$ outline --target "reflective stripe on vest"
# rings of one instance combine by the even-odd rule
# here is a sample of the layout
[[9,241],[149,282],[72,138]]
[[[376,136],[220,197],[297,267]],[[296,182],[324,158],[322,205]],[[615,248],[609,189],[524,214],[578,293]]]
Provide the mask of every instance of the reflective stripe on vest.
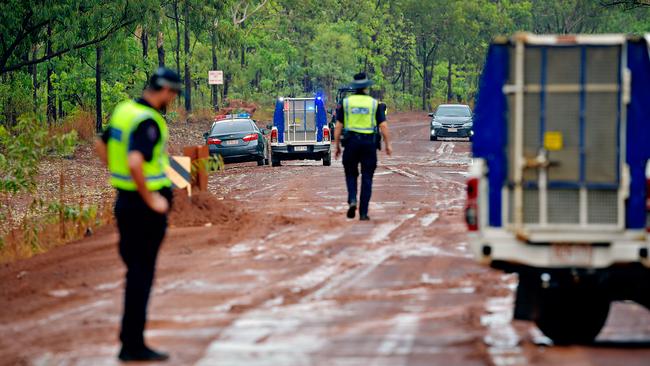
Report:
[[352,95],[344,99],[343,105],[345,130],[363,134],[371,134],[376,133],[376,121],[377,101],[372,97],[365,95]]
[[127,101],[119,104],[115,109],[109,123],[109,139],[107,145],[108,165],[111,176],[110,180],[112,185],[119,189],[130,191],[136,191],[137,187],[131,175],[128,163],[129,146],[132,133],[140,123],[148,119],[155,120],[160,132],[160,137],[153,149],[151,161],[143,163],[143,172],[147,189],[153,191],[172,186],[171,182],[165,174],[165,170],[169,164],[169,158],[166,151],[166,144],[168,140],[168,129],[165,121],[158,111],[134,101]]

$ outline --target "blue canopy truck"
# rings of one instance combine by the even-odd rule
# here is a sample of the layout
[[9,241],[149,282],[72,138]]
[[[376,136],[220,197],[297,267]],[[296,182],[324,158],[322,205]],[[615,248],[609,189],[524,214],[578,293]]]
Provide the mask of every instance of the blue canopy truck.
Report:
[[271,152],[272,166],[280,166],[282,161],[291,160],[322,160],[324,166],[331,166],[331,142],[332,132],[327,123],[327,111],[322,97],[317,96],[312,98],[278,98],[276,105],[271,132]]
[[514,318],[534,321],[543,333],[557,344],[592,342],[605,324],[611,301],[632,300],[650,309],[650,276],[647,162],[650,157],[650,74],[649,37],[618,35],[543,35],[519,34],[509,39],[500,39],[491,44],[482,74],[475,108],[473,154],[467,189],[466,217],[473,251],[478,260],[494,268],[519,275]]

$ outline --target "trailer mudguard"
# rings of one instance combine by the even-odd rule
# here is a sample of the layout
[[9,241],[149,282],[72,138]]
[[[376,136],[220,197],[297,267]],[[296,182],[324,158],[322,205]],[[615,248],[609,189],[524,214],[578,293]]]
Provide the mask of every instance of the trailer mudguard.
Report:
[[646,224],[646,184],[645,170],[646,163],[650,156],[650,56],[646,39],[627,41],[627,66],[631,73],[630,102],[627,107],[627,138],[626,161],[630,170],[630,194],[627,202],[626,221],[626,227],[630,229],[643,229]]
[[496,227],[502,227],[502,188],[507,176],[507,166],[506,147],[508,135],[507,113],[508,109],[506,97],[503,92],[503,88],[508,79],[509,61],[508,45],[504,44],[492,44],[489,48],[486,62],[480,78],[479,90],[475,106],[474,127],[474,137],[472,147],[473,157],[485,159],[488,167],[487,173],[489,196],[489,226]]
[[276,127],[278,131],[278,143],[284,143],[284,131],[285,127],[284,114],[284,103],[281,97],[276,103],[273,120],[274,127]]
[[[323,129],[327,124],[327,114],[324,102],[322,97],[316,97],[315,102],[316,114],[317,142],[323,142]],[[330,135],[331,137],[331,132]]]

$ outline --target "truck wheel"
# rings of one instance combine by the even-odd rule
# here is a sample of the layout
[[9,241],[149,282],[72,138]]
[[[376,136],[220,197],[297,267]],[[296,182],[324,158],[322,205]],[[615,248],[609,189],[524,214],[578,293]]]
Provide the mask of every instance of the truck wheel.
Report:
[[323,166],[331,166],[331,153],[327,153],[323,158]]
[[609,299],[598,295],[595,289],[591,291],[577,289],[573,287],[559,289],[555,288],[541,291],[534,321],[539,329],[557,345],[578,344],[587,344],[593,342],[606,322],[610,306]]
[[272,158],[272,167],[277,167],[281,166],[281,161],[274,158]]

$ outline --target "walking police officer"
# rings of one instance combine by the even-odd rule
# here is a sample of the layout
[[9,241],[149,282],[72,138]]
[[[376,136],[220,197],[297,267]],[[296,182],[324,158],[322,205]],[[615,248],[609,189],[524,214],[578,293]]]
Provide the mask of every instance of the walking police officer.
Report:
[[167,214],[170,208],[172,198],[171,183],[164,172],[170,162],[166,150],[168,135],[167,123],[159,111],[172,102],[181,90],[181,78],[171,69],[160,68],[152,76],[141,98],[120,103],[113,112],[108,127],[96,144],[98,155],[106,163],[111,174],[110,182],[117,190],[115,213],[120,236],[119,251],[127,270],[124,300],[124,308],[120,336],[122,347],[118,357],[123,361],[163,361],[168,359],[168,355],[151,349],[145,344],[144,334],[149,296],[154,277],[157,256],[167,228]]
[[343,153],[343,163],[345,171],[349,208],[347,214],[347,218],[354,218],[357,210],[357,182],[359,174],[359,165],[361,165],[361,188],[359,210],[360,220],[364,221],[369,220],[368,211],[372,190],[373,177],[377,164],[377,151],[380,147],[379,133],[383,137],[387,155],[392,156],[392,147],[385,113],[386,105],[369,96],[369,87],[373,85],[372,81],[368,79],[366,73],[360,73],[355,75],[350,87],[356,90],[355,94],[351,95],[344,99],[342,105],[337,106],[336,116],[337,120],[335,131],[335,141],[336,147],[335,158],[338,159],[341,154],[341,147],[342,141],[345,149]]

